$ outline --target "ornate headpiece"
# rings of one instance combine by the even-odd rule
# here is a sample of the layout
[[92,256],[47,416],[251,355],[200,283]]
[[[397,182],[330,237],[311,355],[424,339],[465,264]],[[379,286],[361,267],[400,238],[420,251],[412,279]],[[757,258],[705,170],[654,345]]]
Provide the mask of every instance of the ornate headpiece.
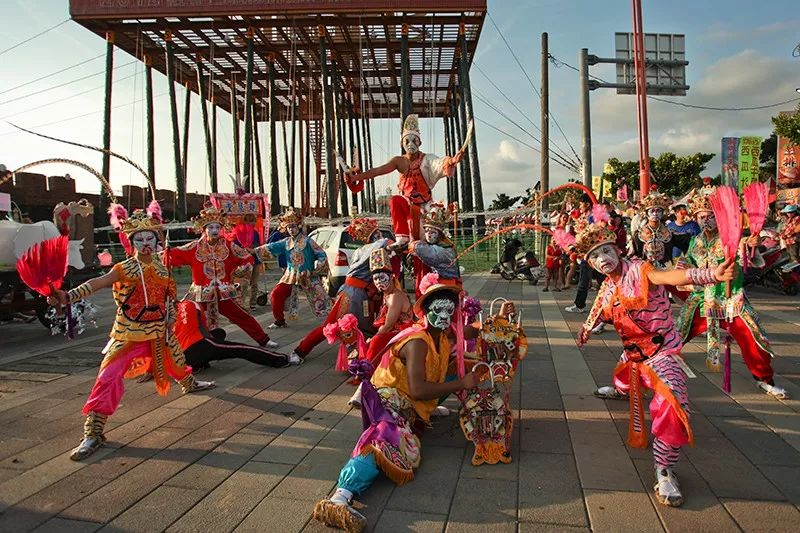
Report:
[[712,186],[708,187],[704,186],[691,197],[689,201],[689,206],[691,214],[694,215],[700,212],[709,211],[713,211],[710,199],[711,194],[714,192],[715,188]]
[[576,240],[576,252],[582,255],[587,255],[595,248],[604,244],[616,244],[616,236],[614,232],[607,227],[595,224],[590,224],[578,234]]
[[163,220],[160,206],[157,201],[153,200],[146,210],[136,209],[130,216],[125,207],[119,204],[111,204],[109,207],[110,223],[118,232],[128,237],[140,231],[152,231],[156,233],[162,232],[163,228],[162,224]]
[[279,229],[284,232],[288,226],[293,224],[296,225],[301,226],[303,222],[303,217],[302,213],[296,210],[292,207],[288,207],[284,213],[279,216]]
[[650,209],[660,208],[666,212],[669,209],[672,202],[668,196],[662,193],[656,192],[650,192],[640,203],[640,212],[645,213]]
[[371,252],[370,257],[369,266],[371,274],[382,272],[393,273],[390,257],[388,252],[384,247]]
[[404,122],[403,129],[401,137],[401,142],[408,135],[415,135],[419,138],[421,138],[421,132],[420,134],[418,115],[416,114],[411,114],[406,117]]
[[451,220],[451,214],[448,208],[443,203],[432,203],[422,214],[422,220],[421,224],[423,228],[430,227],[435,228],[443,232],[448,226]]
[[365,243],[369,242],[371,237],[378,229],[378,225],[376,219],[362,217],[364,218],[354,218],[350,223],[347,229],[348,234],[355,240]]
[[222,211],[212,206],[208,205],[203,208],[197,216],[192,218],[193,226],[196,233],[202,233],[203,229],[209,224],[214,223],[220,224],[223,228],[227,227],[228,223],[226,214]]

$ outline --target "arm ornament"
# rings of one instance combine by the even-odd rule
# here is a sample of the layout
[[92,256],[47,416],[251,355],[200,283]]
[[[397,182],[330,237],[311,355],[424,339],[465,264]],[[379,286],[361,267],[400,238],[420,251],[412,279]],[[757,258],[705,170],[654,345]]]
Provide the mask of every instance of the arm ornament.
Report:
[[93,289],[91,285],[87,282],[86,282],[75,288],[68,291],[67,293],[68,303],[74,303],[87,297],[93,293]]
[[698,268],[692,268],[686,270],[687,277],[691,284],[696,285],[709,285],[716,284],[717,280],[715,274],[715,270],[708,268],[704,269]]

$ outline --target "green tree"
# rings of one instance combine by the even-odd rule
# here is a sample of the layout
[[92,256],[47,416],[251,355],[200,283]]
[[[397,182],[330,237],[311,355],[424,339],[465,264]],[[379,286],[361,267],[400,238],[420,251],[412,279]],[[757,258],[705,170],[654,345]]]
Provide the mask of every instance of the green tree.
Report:
[[788,113],[783,112],[772,118],[772,121],[775,127],[775,133],[779,136],[785,137],[795,144],[800,144],[800,103],[794,112]]
[[[656,184],[660,192],[673,196],[683,195],[692,188],[699,185],[701,175],[706,168],[707,163],[713,158],[714,154],[698,152],[692,155],[678,156],[671,152],[665,152],[654,158],[650,157],[651,182]],[[630,191],[635,191],[639,189],[639,161],[621,161],[616,158],[612,158],[607,161],[611,171],[603,175],[612,179],[612,194],[624,185],[628,185]]]
[[510,197],[504,193],[498,193],[496,197],[492,202],[489,208],[491,210],[503,210],[511,208],[515,204],[523,197],[521,196]]
[[774,131],[770,136],[763,141],[761,145],[760,158],[760,172],[762,179],[776,176],[777,136]]

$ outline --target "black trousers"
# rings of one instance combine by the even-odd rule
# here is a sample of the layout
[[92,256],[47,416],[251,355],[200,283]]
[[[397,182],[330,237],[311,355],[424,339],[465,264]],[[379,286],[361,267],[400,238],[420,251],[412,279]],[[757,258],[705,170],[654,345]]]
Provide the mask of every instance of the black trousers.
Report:
[[574,302],[575,305],[580,308],[585,308],[590,285],[592,280],[595,279],[601,282],[605,277],[604,275],[591,268],[586,260],[583,260],[579,266],[579,281],[577,287],[576,296]]
[[287,355],[263,348],[240,343],[225,341],[226,333],[223,329],[215,329],[210,332],[211,336],[203,339],[184,350],[187,362],[191,367],[199,369],[208,367],[210,361],[241,358],[253,363],[273,367],[282,367],[288,364]]

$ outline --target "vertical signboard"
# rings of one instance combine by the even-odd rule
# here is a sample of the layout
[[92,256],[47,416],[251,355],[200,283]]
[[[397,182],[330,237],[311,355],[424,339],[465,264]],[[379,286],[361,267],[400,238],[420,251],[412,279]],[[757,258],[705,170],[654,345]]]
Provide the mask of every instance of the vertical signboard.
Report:
[[731,186],[738,189],[739,177],[739,143],[740,139],[737,137],[726,137],[722,139],[721,159],[722,167],[721,175],[723,184]]
[[749,136],[747,137],[742,137],[739,142],[738,167],[738,189],[740,194],[746,186],[759,179],[759,163],[762,138],[755,136]]

